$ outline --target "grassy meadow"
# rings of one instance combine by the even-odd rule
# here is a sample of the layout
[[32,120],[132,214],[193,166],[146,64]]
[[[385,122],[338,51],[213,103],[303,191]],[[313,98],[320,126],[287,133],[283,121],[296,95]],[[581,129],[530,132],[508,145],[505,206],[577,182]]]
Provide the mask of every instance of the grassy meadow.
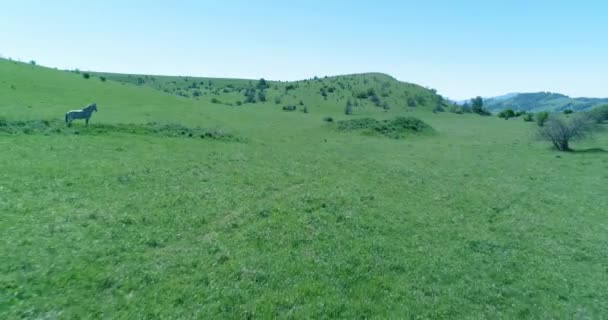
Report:
[[[475,115],[431,112],[440,102],[434,92],[378,73],[287,82],[268,81],[265,100],[239,104],[258,81],[197,78],[93,74],[86,80],[81,73],[54,70],[0,59],[0,319],[59,319],[320,318],[438,319],[525,318],[600,319],[608,315],[608,152],[608,135],[604,132],[572,145],[578,152],[558,153],[534,137],[535,124]],[[432,128],[428,133],[405,133],[397,139],[363,130],[339,131],[339,120],[369,117],[380,120],[401,116],[419,118]],[[88,128],[78,121],[69,129],[61,124],[65,112],[93,102],[99,104]],[[48,122],[43,130],[25,130],[40,119]],[[353,116],[343,114],[348,99],[353,100]],[[166,135],[154,128],[165,125],[178,128]],[[370,88],[380,100],[378,104],[367,94]],[[285,105],[296,105],[297,111],[282,111]],[[207,131],[222,134],[202,137]]]

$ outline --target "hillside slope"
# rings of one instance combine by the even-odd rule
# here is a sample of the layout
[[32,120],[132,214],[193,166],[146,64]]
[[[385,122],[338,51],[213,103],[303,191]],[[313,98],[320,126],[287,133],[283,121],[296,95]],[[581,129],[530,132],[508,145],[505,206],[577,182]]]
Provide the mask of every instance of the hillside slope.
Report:
[[604,99],[594,98],[572,98],[562,94],[545,92],[537,93],[523,93],[496,98],[487,99],[484,104],[490,111],[497,112],[509,108],[518,111],[529,111],[534,112],[543,111],[558,112],[566,110],[581,111],[589,110],[594,107],[608,103],[608,98]]
[[259,80],[226,79],[210,78],[111,74],[105,73],[93,73],[114,81],[152,88],[170,94],[193,99],[231,106],[237,106],[267,102],[281,107],[292,105],[302,109],[306,105],[308,110],[315,109],[325,109],[344,108],[349,99],[356,109],[368,112],[374,109],[387,112],[392,109],[403,109],[420,107],[430,109],[440,106],[447,107],[448,103],[434,91],[414,84],[401,82],[385,74],[371,73],[308,79],[300,81],[288,82]]

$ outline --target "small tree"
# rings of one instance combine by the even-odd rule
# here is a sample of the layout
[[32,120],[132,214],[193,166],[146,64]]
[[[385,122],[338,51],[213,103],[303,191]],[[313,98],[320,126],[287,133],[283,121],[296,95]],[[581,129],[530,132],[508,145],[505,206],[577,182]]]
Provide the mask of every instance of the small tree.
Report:
[[539,112],[536,116],[536,120],[537,124],[539,127],[543,127],[545,123],[548,119],[549,117],[549,113],[545,111],[541,112]]
[[553,117],[547,120],[545,124],[541,127],[539,127],[538,132],[540,138],[551,142],[558,151],[571,151],[569,144],[571,140],[579,139],[588,135],[592,128],[591,123],[586,116],[578,116],[569,119],[565,119],[561,117]]
[[345,109],[345,111],[344,111],[346,115],[351,115],[353,114],[353,110],[352,101],[349,99],[346,104]]
[[501,111],[498,115],[499,118],[503,118],[506,120],[507,120],[516,116],[515,112],[511,109],[508,109]]
[[90,78],[90,74],[88,73],[83,73],[83,78],[85,79],[89,79]]
[[532,113],[526,113],[525,115],[524,113],[523,120],[526,122],[530,122],[534,121],[534,114]]
[[36,65],[36,61],[35,60],[31,60],[29,63],[32,65]]
[[574,113],[573,112],[573,110],[567,109],[562,112],[567,115]]
[[261,102],[265,102],[266,100],[266,95],[263,90],[262,92],[261,89],[258,93],[258,100]]
[[590,118],[597,123],[601,123],[605,121],[608,121],[608,105],[604,105],[595,108],[588,112]]
[[100,81],[105,82],[106,80],[107,79],[103,76],[101,76],[100,79]]
[[258,82],[257,87],[258,89],[263,91],[264,90],[268,88],[268,86],[267,81],[263,78],[261,78]]
[[478,97],[471,99],[471,104],[472,112],[476,113],[480,113],[483,108],[483,97],[482,99],[479,95]]

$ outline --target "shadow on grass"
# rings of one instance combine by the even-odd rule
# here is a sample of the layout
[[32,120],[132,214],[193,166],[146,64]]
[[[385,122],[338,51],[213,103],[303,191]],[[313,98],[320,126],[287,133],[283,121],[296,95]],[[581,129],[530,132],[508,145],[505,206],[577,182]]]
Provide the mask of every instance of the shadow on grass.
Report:
[[572,153],[577,154],[603,154],[608,153],[608,151],[602,148],[590,148],[588,149],[572,150]]

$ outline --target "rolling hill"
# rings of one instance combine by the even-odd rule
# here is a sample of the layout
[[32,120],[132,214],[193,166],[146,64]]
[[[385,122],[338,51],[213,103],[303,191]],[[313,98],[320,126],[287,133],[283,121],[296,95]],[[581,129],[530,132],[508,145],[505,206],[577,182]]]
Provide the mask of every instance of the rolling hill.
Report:
[[[606,197],[608,135],[600,133],[591,140],[577,141],[573,147],[581,152],[558,153],[530,136],[537,124],[469,114],[432,113],[441,101],[433,91],[380,74],[363,74],[289,82],[67,72],[0,59],[0,319],[138,319],[366,318],[371,319],[602,318],[608,309]],[[88,127],[77,121],[68,129],[62,121],[64,112],[97,101],[98,109]],[[429,135],[416,132],[394,136],[393,127],[429,128]],[[353,115],[343,114],[349,98],[353,105]],[[360,129],[371,125],[381,134]],[[295,106],[296,111],[283,111],[286,106]]]
[[492,112],[498,112],[508,108],[518,111],[536,112],[541,111],[560,112],[565,110],[580,111],[584,111],[589,110],[599,105],[608,104],[608,98],[603,99],[597,98],[572,98],[562,94],[546,92],[540,92],[536,93],[526,93],[512,94],[500,97],[486,99],[484,102],[485,107]]

